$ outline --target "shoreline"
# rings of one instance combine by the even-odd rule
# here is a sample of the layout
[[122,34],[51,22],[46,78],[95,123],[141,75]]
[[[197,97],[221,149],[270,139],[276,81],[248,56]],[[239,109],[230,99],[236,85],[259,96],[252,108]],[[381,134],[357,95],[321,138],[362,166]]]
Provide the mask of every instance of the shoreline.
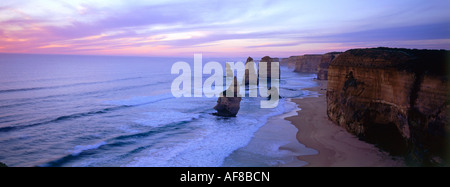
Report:
[[327,108],[326,97],[327,80],[313,80],[319,85],[311,88],[305,88],[304,90],[312,91],[318,93],[318,97],[293,98],[291,101],[297,104],[300,109],[295,111],[298,114],[289,117],[285,117],[284,120],[289,121],[298,131],[296,135],[297,141],[309,148],[319,151],[318,154],[308,155],[299,155],[296,159],[307,162],[306,167],[396,167],[405,166],[403,159],[399,158],[394,158],[387,153],[380,150],[373,145],[360,140],[356,136],[351,134],[341,127],[337,126],[333,122],[329,120],[326,111]]
[[[296,135],[297,129],[288,121],[284,118],[297,115],[296,111],[300,109],[292,102],[288,99],[281,105],[290,109],[280,114],[268,118],[264,125],[259,128],[253,135],[253,136],[247,145],[234,151],[224,159],[224,163],[220,166],[225,167],[235,166],[244,167],[300,167],[308,164],[308,163],[297,158],[300,155],[310,155],[317,154],[316,150],[308,148],[296,139]],[[237,166],[236,163],[240,163]]]

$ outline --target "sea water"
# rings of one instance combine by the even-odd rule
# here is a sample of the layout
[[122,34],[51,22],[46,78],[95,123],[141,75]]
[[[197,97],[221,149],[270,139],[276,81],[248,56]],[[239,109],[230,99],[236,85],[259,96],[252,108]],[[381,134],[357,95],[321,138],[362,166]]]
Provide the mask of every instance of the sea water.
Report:
[[[289,112],[297,108],[288,106],[286,99],[308,96],[310,92],[300,89],[316,85],[313,81],[315,74],[298,74],[285,67],[281,67],[280,94],[282,98],[277,108],[269,109],[260,109],[261,97],[252,98],[248,97],[242,99],[237,117],[229,118],[212,115],[218,97],[186,97],[176,98],[171,94],[170,87],[172,82],[177,76],[170,73],[171,65],[178,61],[185,61],[192,64],[193,58],[122,57],[112,56],[37,55],[9,54],[0,54],[0,161],[10,166],[223,166],[228,157],[238,150],[248,145],[257,131],[266,124],[269,118]],[[223,64],[227,62],[246,61],[240,58],[218,59],[203,58],[204,63],[213,60]],[[264,152],[259,154],[266,161],[259,166],[275,166],[276,160],[271,162]],[[226,166],[245,166],[250,164],[236,162],[226,162]],[[269,156],[271,149],[266,149]]]

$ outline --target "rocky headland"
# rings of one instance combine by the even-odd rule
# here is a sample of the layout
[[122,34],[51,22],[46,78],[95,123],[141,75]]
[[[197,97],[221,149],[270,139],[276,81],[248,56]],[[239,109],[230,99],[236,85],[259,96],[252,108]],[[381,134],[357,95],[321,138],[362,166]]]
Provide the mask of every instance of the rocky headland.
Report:
[[322,56],[320,63],[318,64],[317,71],[317,79],[320,80],[328,80],[328,69],[330,64],[335,58],[341,54],[341,52],[330,52],[332,53],[327,53],[323,55]]
[[[322,81],[320,90],[325,95],[319,99],[306,101],[300,100],[295,101],[302,110],[298,113],[313,114],[318,121],[304,122],[305,117],[295,120],[291,120],[296,127],[308,134],[308,127],[304,125],[319,123],[339,125],[333,127],[325,125],[316,125],[315,131],[325,131],[321,134],[330,134],[337,133],[344,137],[343,131],[347,131],[365,142],[372,144],[393,156],[400,157],[410,166],[448,166],[450,159],[450,129],[448,116],[449,108],[449,81],[448,72],[450,56],[450,52],[445,50],[424,50],[389,48],[352,49],[345,52],[332,52],[321,55],[314,55],[292,56],[288,58],[281,58],[281,65],[293,67],[295,72],[306,73],[317,73],[317,81]],[[336,140],[324,138],[317,139],[316,135],[309,137],[298,138],[304,142],[314,142],[310,145],[316,145],[323,155],[317,158],[318,163],[322,160],[329,160],[328,166],[359,165],[366,165],[364,155],[370,154],[364,150],[370,150],[372,161],[379,160],[375,149],[346,135],[346,140]],[[230,117],[236,115],[240,107],[241,98],[236,94],[232,97],[225,97],[225,90],[216,105],[217,115]],[[372,162],[368,165],[381,165],[398,166],[402,164],[383,155],[384,162]],[[321,105],[324,112],[314,111],[305,112],[300,104]],[[265,56],[260,62],[268,62],[267,79],[271,80],[271,63],[280,60]],[[353,153],[345,153],[348,157],[343,160],[339,156],[338,152],[344,154],[342,150],[353,150]],[[246,67],[246,82],[252,72]],[[254,60],[249,56],[246,64]],[[339,145],[331,150],[329,145]],[[323,129],[328,128],[332,129],[337,128],[332,131]],[[358,150],[351,146],[358,145]],[[357,164],[350,161],[359,160]],[[333,157],[336,162],[332,161],[329,157]],[[258,71],[258,81],[260,75]]]
[[328,71],[327,104],[327,114],[333,122],[366,141],[373,143],[393,154],[402,155],[413,165],[445,165],[449,160],[448,150],[450,146],[448,136],[449,131],[448,114],[449,100],[448,93],[448,76],[446,72],[448,61],[449,51],[439,50],[420,50],[381,48],[373,48],[371,49],[353,49],[341,54],[331,62]]
[[280,58],[280,66],[289,66],[289,58]]
[[294,59],[296,59],[295,64],[294,72],[305,73],[317,73],[318,69],[318,65],[320,64],[322,57],[322,55],[302,55],[304,56],[299,56]]
[[296,65],[296,61],[297,63],[298,59],[300,56],[290,56],[288,59],[288,68],[290,68],[294,69]]

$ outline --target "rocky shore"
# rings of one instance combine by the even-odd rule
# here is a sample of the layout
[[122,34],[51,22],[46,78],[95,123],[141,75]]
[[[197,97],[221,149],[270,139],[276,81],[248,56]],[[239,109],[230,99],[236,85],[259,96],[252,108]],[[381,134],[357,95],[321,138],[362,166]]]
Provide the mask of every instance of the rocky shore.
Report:
[[[352,49],[345,52],[332,52],[321,55],[315,55],[292,56],[288,58],[273,58],[266,56],[262,58],[260,62],[267,62],[269,68],[271,63],[281,59],[280,65],[292,68],[294,72],[305,73],[316,73],[318,82],[320,86],[312,89],[322,94],[317,98],[293,99],[302,110],[298,111],[298,115],[288,118],[299,130],[297,138],[302,143],[319,151],[318,156],[312,155],[306,156],[308,160],[315,162],[310,166],[403,166],[403,159],[408,166],[448,166],[450,155],[450,141],[449,135],[450,129],[448,115],[450,103],[449,99],[448,64],[450,52],[443,50],[423,50],[379,47],[366,49]],[[236,96],[231,98],[220,97],[216,107],[217,115],[226,116],[236,116],[241,98]],[[270,78],[272,69],[268,68],[267,78]],[[247,70],[246,77],[255,73]],[[253,61],[249,56],[247,63]]]
[[[423,50],[379,47],[381,48],[357,49],[349,50],[343,53],[333,52],[322,55],[291,56],[281,65],[293,66],[295,72],[304,72],[317,73],[317,80],[328,80],[328,86],[321,88],[325,102],[316,105],[322,104],[326,109],[327,120],[313,118],[312,125],[331,122],[364,141],[372,144],[392,155],[404,158],[407,165],[412,166],[448,166],[450,159],[450,140],[449,135],[450,129],[448,116],[449,100],[448,64],[450,56],[450,52],[445,50]],[[308,137],[299,137],[300,141],[308,145]],[[331,128],[323,126],[316,131],[327,131],[322,128]],[[298,114],[304,116],[306,112],[302,110]],[[300,127],[294,123],[300,129],[306,129],[304,125]],[[313,136],[319,142],[325,141]],[[333,145],[331,141],[329,145],[322,145],[326,147]],[[309,113],[308,115],[317,115]],[[309,123],[305,121],[301,123]]]

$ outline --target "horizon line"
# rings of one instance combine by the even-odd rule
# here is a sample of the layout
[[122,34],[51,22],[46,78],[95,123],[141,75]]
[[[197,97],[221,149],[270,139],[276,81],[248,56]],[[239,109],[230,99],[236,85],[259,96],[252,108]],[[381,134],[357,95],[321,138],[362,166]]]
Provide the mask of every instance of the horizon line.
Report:
[[[131,55],[123,54],[81,54],[59,53],[32,53],[10,52],[1,52],[0,50],[0,55],[48,55],[75,56],[82,56],[105,57],[128,57],[151,58],[191,58],[196,54],[207,54],[208,52],[203,53],[201,52],[194,53],[193,52],[191,56],[165,56],[143,55]],[[338,52],[345,52],[349,50],[356,49],[364,49],[385,48],[400,49],[423,50],[441,50],[450,51],[450,49],[434,49],[418,48],[396,47],[392,47],[379,46],[375,47],[361,47],[351,48],[341,51],[337,51],[335,50],[323,53],[304,53],[294,54],[287,56],[272,56],[268,55],[260,56],[256,56],[256,55],[252,57],[252,55],[240,56],[205,56],[208,58],[245,58],[250,57],[263,58],[264,56],[268,56],[272,58],[288,58],[293,56],[316,55],[322,55],[327,53]]]

